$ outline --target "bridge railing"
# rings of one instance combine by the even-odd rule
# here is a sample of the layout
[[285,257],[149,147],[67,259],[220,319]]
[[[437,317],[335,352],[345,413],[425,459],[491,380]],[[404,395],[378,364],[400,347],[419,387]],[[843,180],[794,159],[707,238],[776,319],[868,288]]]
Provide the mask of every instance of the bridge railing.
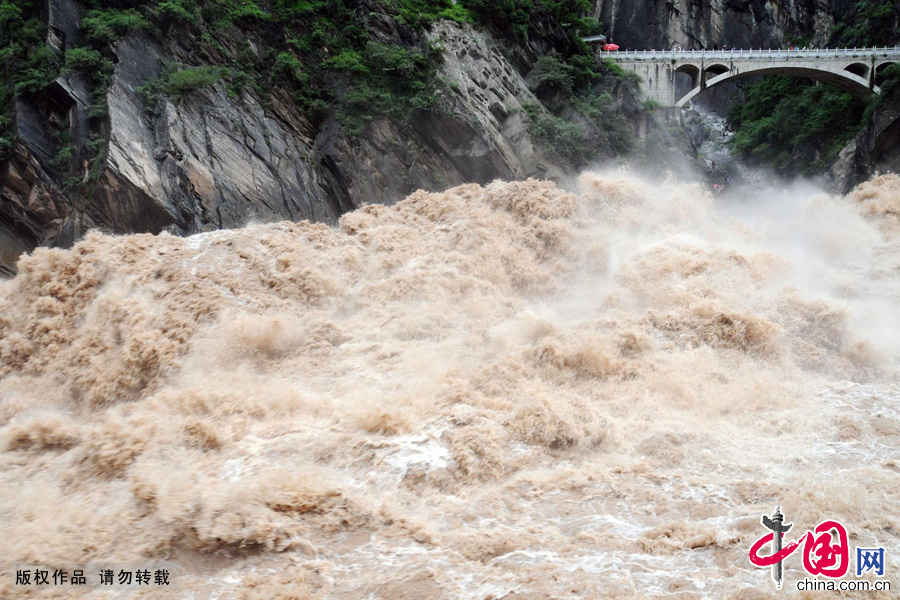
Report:
[[722,59],[727,60],[760,58],[758,59],[811,58],[850,58],[854,57],[867,58],[874,56],[880,58],[900,58],[900,46],[880,47],[841,49],[820,49],[800,48],[791,50],[773,49],[740,49],[718,50],[636,50],[600,51],[604,57],[631,60],[651,59],[655,60],[666,59],[682,59],[686,60],[707,59]]

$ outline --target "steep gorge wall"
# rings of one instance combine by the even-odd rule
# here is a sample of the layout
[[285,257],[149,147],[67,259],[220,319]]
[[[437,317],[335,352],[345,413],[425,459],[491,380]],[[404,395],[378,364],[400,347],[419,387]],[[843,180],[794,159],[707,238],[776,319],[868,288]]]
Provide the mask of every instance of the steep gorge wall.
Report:
[[849,13],[855,4],[850,0],[789,0],[782,2],[770,0],[642,0],[635,2],[620,0],[597,0],[595,12],[609,35],[624,48],[637,49],[669,49],[674,42],[687,49],[707,49],[725,45],[746,48],[761,48],[778,47],[802,37],[817,46],[825,46],[836,22]]
[[[603,23],[605,32],[625,49],[669,49],[675,42],[685,49],[709,49],[729,46],[740,48],[774,48],[800,43],[821,47],[849,42],[838,35],[854,22],[866,38],[872,22],[860,24],[858,13],[863,4],[847,0],[788,0],[781,2],[770,0],[646,0],[635,2],[616,0],[597,0],[595,14]],[[859,183],[878,172],[895,171],[900,167],[900,123],[896,106],[877,106],[870,122],[861,125],[862,129],[825,168],[819,170],[823,184],[840,193],[846,193]],[[743,102],[743,83],[719,85],[694,99],[701,107],[725,115],[733,104]],[[795,155],[804,155],[807,163],[817,160],[824,149],[823,144],[809,143],[796,150]],[[892,43],[887,38],[880,43]]]
[[[523,78],[489,34],[449,21],[436,22],[429,37],[445,48],[441,76],[450,84],[439,92],[442,110],[422,110],[407,126],[383,119],[373,122],[358,136],[345,134],[333,114],[323,125],[314,125],[288,95],[275,88],[267,99],[248,87],[236,96],[222,83],[179,99],[165,98],[149,107],[137,88],[158,75],[166,61],[186,60],[206,43],[194,37],[173,37],[164,41],[142,32],[131,33],[115,46],[116,63],[107,97],[109,118],[106,157],[95,171],[97,182],[85,193],[74,192],[61,169],[54,168],[54,131],[65,129],[72,138],[82,184],[92,175],[87,158],[79,160],[88,143],[85,121],[92,102],[83,75],[65,74],[36,99],[20,99],[15,112],[18,141],[10,158],[0,169],[0,273],[12,274],[17,255],[38,245],[68,245],[91,227],[117,233],[168,231],[183,234],[281,219],[331,222],[362,203],[391,203],[419,188],[436,189],[466,182],[487,182],[496,178],[563,177],[568,170],[548,159],[540,145],[531,139],[524,105],[543,110]],[[60,52],[80,43],[80,6],[73,0],[47,0],[48,44]],[[245,41],[225,38],[216,42],[237,47]]]

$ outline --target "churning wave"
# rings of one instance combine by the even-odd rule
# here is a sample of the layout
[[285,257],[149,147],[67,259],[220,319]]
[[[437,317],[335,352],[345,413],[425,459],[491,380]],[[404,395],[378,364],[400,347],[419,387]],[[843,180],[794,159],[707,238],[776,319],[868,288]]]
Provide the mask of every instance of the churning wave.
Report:
[[[574,194],[542,181],[459,186],[442,193],[417,192],[394,206],[370,205],[342,217],[340,227],[286,222],[188,237],[90,234],[70,250],[40,249],[20,260],[18,277],[0,284],[0,565],[170,562],[180,567],[176,583],[182,598],[537,598],[752,597],[770,586],[768,572],[751,567],[746,550],[762,533],[758,516],[781,504],[801,530],[829,517],[842,520],[860,543],[882,544],[897,556],[900,455],[900,310],[900,177],[878,176],[842,199],[801,187],[717,200],[697,185],[649,184],[622,172],[583,174]],[[3,576],[0,597],[27,595]],[[799,561],[787,567],[787,579],[799,577]],[[172,597],[152,590],[133,597]],[[114,597],[95,589],[84,597]]]

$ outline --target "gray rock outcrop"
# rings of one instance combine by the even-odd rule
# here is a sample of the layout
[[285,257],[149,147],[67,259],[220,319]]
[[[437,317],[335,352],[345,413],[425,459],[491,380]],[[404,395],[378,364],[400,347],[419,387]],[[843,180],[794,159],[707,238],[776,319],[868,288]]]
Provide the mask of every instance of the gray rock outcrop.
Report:
[[842,149],[837,159],[825,175],[826,182],[839,193],[847,193],[861,181],[877,173],[900,172],[900,110],[889,108],[877,111],[873,118],[871,125],[861,132]]
[[644,0],[633,2],[619,0],[597,0],[595,12],[611,37],[625,49],[669,49],[674,42],[686,49],[705,49],[720,48],[726,45],[744,48],[764,48],[779,47],[795,40],[801,31],[817,46],[825,46],[836,21],[851,10],[854,3],[847,0],[788,0],[781,2],[769,0]]
[[[265,102],[252,90],[229,94],[224,82],[178,99],[162,98],[156,106],[148,106],[139,88],[161,73],[165,61],[184,60],[184,50],[176,43],[165,46],[148,34],[134,32],[115,46],[116,66],[106,98],[109,113],[107,153],[86,198],[63,190],[63,174],[51,167],[56,149],[51,129],[68,127],[77,157],[87,145],[85,119],[91,100],[84,81],[74,74],[59,78],[41,103],[24,99],[16,109],[19,143],[0,175],[0,273],[11,274],[17,255],[38,245],[68,245],[92,227],[115,233],[168,231],[183,234],[281,219],[335,222],[339,216],[363,203],[393,203],[418,188],[433,189],[468,182],[487,182],[496,178],[562,177],[566,170],[547,161],[539,147],[530,139],[524,104],[541,105],[489,35],[452,22],[440,22],[430,32],[431,41],[443,45],[445,60],[441,75],[447,86],[437,92],[443,109],[436,111],[422,110],[407,125],[375,120],[357,138],[343,133],[332,115],[323,126],[314,126],[289,96],[275,87]],[[50,28],[52,43],[63,47],[79,29],[62,18]],[[49,0],[57,14],[77,18],[69,0]],[[87,182],[92,168],[85,160],[76,180]]]

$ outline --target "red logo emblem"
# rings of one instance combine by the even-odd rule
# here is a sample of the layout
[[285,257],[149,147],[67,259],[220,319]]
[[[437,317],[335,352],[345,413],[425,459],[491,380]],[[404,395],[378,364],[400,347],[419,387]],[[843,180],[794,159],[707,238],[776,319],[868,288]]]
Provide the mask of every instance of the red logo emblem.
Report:
[[[843,577],[849,569],[849,546],[846,528],[840,523],[833,520],[827,520],[820,523],[811,531],[805,532],[801,537],[782,546],[784,534],[791,528],[793,524],[785,524],[779,506],[772,518],[763,515],[761,521],[764,526],[772,531],[755,542],[750,549],[749,556],[750,562],[757,567],[772,566],[772,575],[778,589],[782,587],[783,577],[782,561],[793,553],[803,543],[803,565],[808,573],[833,578]],[[773,547],[771,554],[761,557],[759,551],[770,542]]]

